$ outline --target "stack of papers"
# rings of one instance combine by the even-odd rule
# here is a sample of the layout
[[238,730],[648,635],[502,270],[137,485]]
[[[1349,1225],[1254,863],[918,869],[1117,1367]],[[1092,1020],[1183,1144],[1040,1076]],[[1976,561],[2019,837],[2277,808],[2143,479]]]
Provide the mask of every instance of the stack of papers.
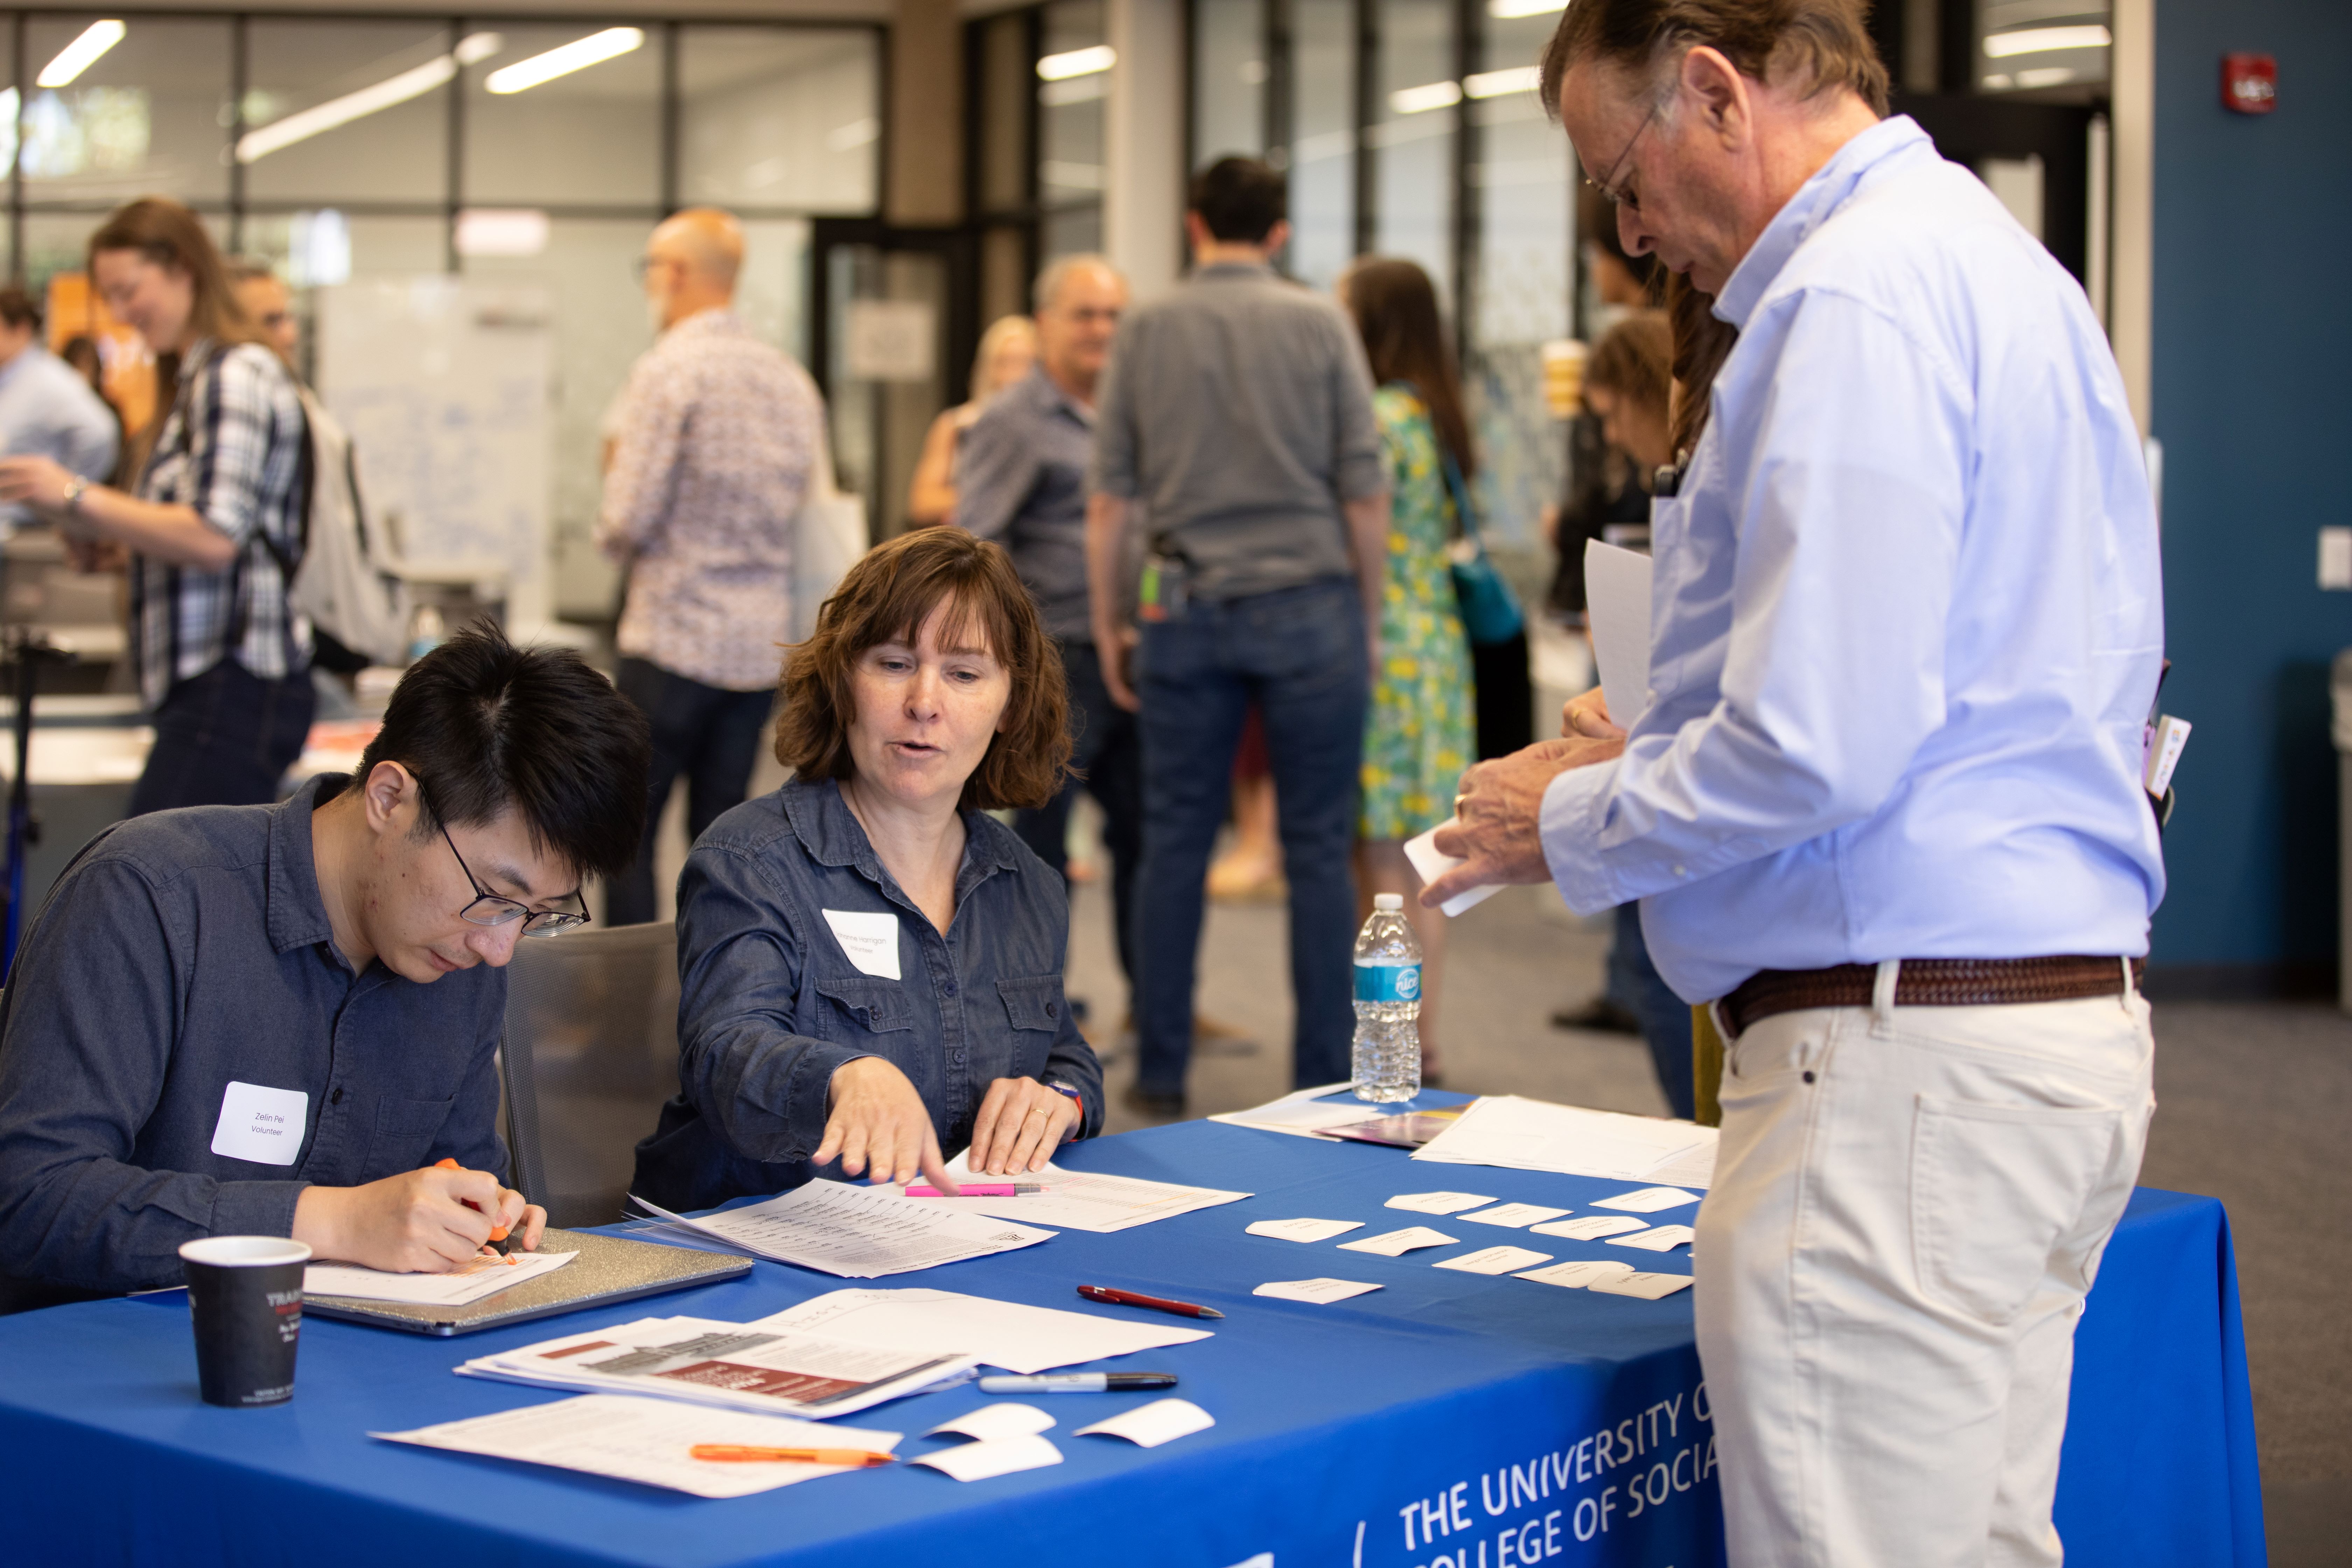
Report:
[[835,1290],[747,1326],[752,1329],[821,1334],[831,1341],[908,1353],[961,1356],[1022,1374],[1208,1339],[1212,1332],[1030,1306],[930,1289],[854,1289]]
[[649,1395],[754,1411],[828,1417],[845,1415],[954,1379],[975,1364],[975,1356],[925,1349],[887,1348],[762,1323],[746,1324],[679,1317],[646,1320],[565,1336],[465,1362],[457,1370],[460,1374],[543,1386]]
[[740,1247],[758,1256],[845,1278],[871,1278],[921,1269],[1031,1246],[1054,1237],[1052,1231],[992,1218],[985,1214],[948,1212],[929,1201],[907,1198],[895,1191],[818,1180],[766,1202],[690,1220],[633,1195],[633,1201],[667,1222]]
[[[1360,1123],[1378,1114],[1377,1108],[1349,1094],[1352,1084],[1336,1083],[1297,1090],[1274,1101],[1242,1111],[1213,1114],[1209,1121],[1299,1136],[1319,1137],[1327,1128]],[[1322,1097],[1345,1094],[1345,1099],[1327,1100]]]
[[1070,1172],[1050,1164],[1043,1171],[996,1179],[970,1171],[965,1152],[950,1164],[948,1173],[959,1182],[1013,1181],[1045,1184],[1046,1192],[1007,1197],[908,1199],[931,1211],[1019,1220],[1025,1224],[1108,1234],[1247,1197],[1252,1194],[1176,1184],[1101,1173]]
[[415,1305],[467,1306],[563,1267],[578,1253],[516,1253],[510,1258],[493,1255],[474,1258],[448,1272],[436,1274],[385,1272],[357,1265],[313,1262],[305,1268],[303,1289],[306,1297],[334,1297]]
[[382,1440],[572,1469],[716,1499],[742,1497],[804,1480],[844,1473],[847,1467],[785,1462],[700,1461],[690,1457],[692,1447],[707,1444],[764,1447],[825,1447],[891,1452],[901,1439],[900,1433],[824,1426],[800,1419],[696,1408],[653,1399],[593,1394],[404,1432],[368,1434]]
[[1413,1160],[1543,1171],[1611,1179],[1652,1180],[1704,1187],[1710,1181],[1717,1131],[1690,1123],[1561,1106],[1511,1096],[1481,1098],[1448,1130],[1413,1153]]

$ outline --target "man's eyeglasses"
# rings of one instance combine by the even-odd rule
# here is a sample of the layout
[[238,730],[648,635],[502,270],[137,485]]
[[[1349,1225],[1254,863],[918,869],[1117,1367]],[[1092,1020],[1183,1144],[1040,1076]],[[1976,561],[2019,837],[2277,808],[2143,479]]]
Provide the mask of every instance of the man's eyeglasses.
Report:
[[1612,205],[1622,205],[1639,213],[1640,205],[1638,193],[1621,187],[1615,178],[1630,159],[1636,145],[1643,135],[1656,120],[1662,105],[1654,100],[1651,109],[1606,174],[1598,180],[1588,177],[1587,182]]
[[459,914],[467,922],[485,927],[499,927],[521,919],[524,922],[520,935],[526,938],[551,937],[588,922],[591,917],[587,912],[534,910],[521,903],[489,891],[469,869],[443,823],[439,827],[446,842],[478,896]]

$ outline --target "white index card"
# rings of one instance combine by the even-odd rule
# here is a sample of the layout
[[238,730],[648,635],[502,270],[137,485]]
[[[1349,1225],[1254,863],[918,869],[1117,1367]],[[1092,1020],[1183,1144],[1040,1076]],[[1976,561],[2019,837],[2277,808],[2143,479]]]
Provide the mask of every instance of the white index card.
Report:
[[902,979],[899,957],[899,922],[895,913],[824,910],[822,913],[845,955],[861,973],[895,981]]
[[1654,1213],[1697,1203],[1700,1195],[1677,1187],[1666,1186],[1652,1186],[1625,1193],[1594,1202],[1594,1207],[1642,1214]]
[[959,1435],[982,1441],[1042,1433],[1054,1427],[1056,1419],[1036,1406],[1015,1402],[993,1403],[940,1423],[929,1429],[925,1436]]
[[1033,1434],[992,1438],[953,1447],[913,1458],[910,1463],[933,1468],[964,1483],[1064,1462],[1062,1453],[1048,1438]]
[[1519,1273],[1515,1277],[1571,1289],[1586,1288],[1599,1279],[1633,1273],[1631,1264],[1614,1260],[1572,1260]]
[[1255,1288],[1252,1293],[1256,1296],[1318,1304],[1329,1304],[1382,1289],[1381,1285],[1328,1278],[1311,1279],[1265,1283]]
[[1366,1252],[1390,1257],[1396,1257],[1415,1249],[1455,1244],[1458,1239],[1424,1226],[1413,1226],[1339,1245],[1341,1249]]
[[1460,1221],[1512,1228],[1525,1227],[1538,1222],[1551,1220],[1570,1211],[1565,1209],[1522,1203],[1511,1203],[1460,1215]]
[[1157,1400],[1077,1430],[1073,1435],[1100,1435],[1122,1437],[1142,1447],[1154,1447],[1215,1426],[1214,1418],[1199,1406],[1182,1398],[1170,1397]]
[[1434,1268],[1484,1275],[1500,1275],[1514,1272],[1549,1261],[1551,1255],[1509,1246],[1499,1246],[1436,1263]]
[[1648,1229],[1637,1235],[1611,1238],[1608,1244],[1663,1253],[1675,1247],[1692,1242],[1696,1233],[1689,1226],[1667,1225]]
[[1387,1200],[1384,1207],[1438,1215],[1450,1215],[1495,1202],[1491,1196],[1465,1193],[1442,1191],[1399,1194]]
[[1595,1279],[1588,1288],[1594,1292],[1634,1297],[1649,1300],[1658,1300],[1690,1287],[1693,1281],[1691,1276],[1652,1272],[1631,1272]]
[[1363,1226],[1361,1222],[1306,1218],[1256,1221],[1246,1227],[1248,1234],[1303,1243],[1318,1242]]
[[1571,1239],[1593,1240],[1647,1229],[1642,1221],[1613,1215],[1589,1215],[1574,1219],[1538,1224],[1531,1227],[1533,1233]]

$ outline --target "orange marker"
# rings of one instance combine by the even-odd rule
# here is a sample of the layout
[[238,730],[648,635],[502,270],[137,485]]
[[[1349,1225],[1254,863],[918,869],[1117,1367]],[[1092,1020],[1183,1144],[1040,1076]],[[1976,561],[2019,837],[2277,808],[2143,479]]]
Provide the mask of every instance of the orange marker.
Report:
[[[520,1266],[510,1255],[508,1241],[509,1228],[499,1224],[491,1230],[489,1240],[496,1251],[512,1266]],[[457,1170],[461,1168],[453,1158],[445,1157],[433,1168]],[[469,1200],[460,1199],[467,1206],[480,1212],[479,1205]]]
[[730,1462],[793,1462],[833,1466],[870,1467],[895,1462],[895,1454],[843,1448],[785,1448],[719,1444],[703,1444],[691,1447],[690,1457],[698,1460]]

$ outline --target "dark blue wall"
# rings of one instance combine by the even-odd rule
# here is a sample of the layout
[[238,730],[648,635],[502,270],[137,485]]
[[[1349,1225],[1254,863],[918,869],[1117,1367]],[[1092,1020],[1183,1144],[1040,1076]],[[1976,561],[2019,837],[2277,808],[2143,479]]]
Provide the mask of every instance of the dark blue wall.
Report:
[[[2171,677],[2164,707],[2196,725],[2177,778],[2181,802],[2168,834],[2170,891],[2155,921],[2153,961],[2185,975],[2221,964],[2312,975],[2336,954],[2336,775],[2328,729],[2327,664],[2352,638],[2352,595],[2315,587],[2317,529],[2352,523],[2352,5],[2344,0],[2158,0],[2154,236],[2153,431],[2164,447],[2163,544]],[[2231,51],[2269,52],[2278,58],[2279,107],[2266,117],[2239,117],[2220,106],[2220,57]]]

